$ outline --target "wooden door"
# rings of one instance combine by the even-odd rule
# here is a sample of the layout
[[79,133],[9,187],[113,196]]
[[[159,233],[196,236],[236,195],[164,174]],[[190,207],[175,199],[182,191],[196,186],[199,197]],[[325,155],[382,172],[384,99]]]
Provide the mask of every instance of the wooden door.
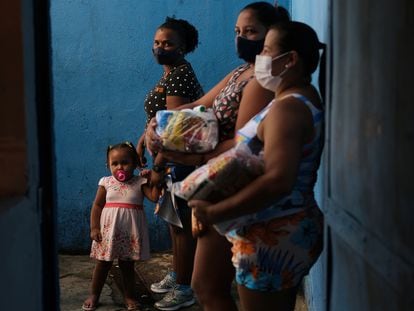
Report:
[[410,0],[372,0],[360,1],[354,0],[332,1],[331,58],[327,136],[325,171],[326,192],[325,209],[328,233],[327,246],[329,260],[327,277],[328,291],[328,310],[414,310],[414,199],[414,105],[413,101],[414,39],[414,3]]
[[0,99],[1,105],[0,126],[0,246],[2,257],[0,268],[1,282],[0,289],[1,293],[0,310],[58,310],[58,283],[56,269],[55,230],[55,216],[53,198],[54,163],[52,154],[51,111],[51,92],[49,54],[50,46],[48,38],[49,9],[48,1],[34,0],[5,1],[0,4],[0,39],[1,43],[0,56],[2,63],[0,71]]

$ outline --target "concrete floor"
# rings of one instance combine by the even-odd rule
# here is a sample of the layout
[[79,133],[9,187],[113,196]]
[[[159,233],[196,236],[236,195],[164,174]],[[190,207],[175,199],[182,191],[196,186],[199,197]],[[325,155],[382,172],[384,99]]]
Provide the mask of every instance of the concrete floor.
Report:
[[[59,255],[60,296],[60,303],[61,311],[79,311],[84,300],[88,294],[89,288],[94,262],[86,255]],[[136,290],[145,310],[149,311],[156,310],[153,306],[154,301],[161,299],[163,295],[154,294],[149,291],[149,285],[163,278],[166,273],[171,266],[171,253],[167,252],[161,253],[153,253],[150,260],[143,262],[137,262],[136,267]],[[122,295],[118,285],[120,281],[119,270],[115,265],[111,271],[106,284],[101,295],[100,304],[96,311],[118,311],[125,310],[122,299]],[[305,300],[303,295],[298,295],[295,311],[307,311]],[[181,310],[192,311],[202,311],[201,307],[197,304]],[[234,289],[233,293],[237,302],[237,293]]]

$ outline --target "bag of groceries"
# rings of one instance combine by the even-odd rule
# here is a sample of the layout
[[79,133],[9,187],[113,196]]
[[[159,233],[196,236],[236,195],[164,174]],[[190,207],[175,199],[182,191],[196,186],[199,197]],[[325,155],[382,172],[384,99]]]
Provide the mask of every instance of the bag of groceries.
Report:
[[218,122],[212,110],[203,108],[203,106],[198,106],[193,109],[173,110],[161,110],[156,113],[156,119],[157,123],[156,132],[160,138],[162,147],[167,150],[189,153],[203,153],[208,152],[214,149],[218,142]]
[[198,168],[189,175],[182,181],[174,184],[174,193],[185,200],[196,199],[208,200],[214,202],[221,200],[233,194],[245,186],[251,181],[264,172],[264,165],[263,160],[259,156],[252,154],[249,148],[245,144],[240,144],[239,146],[231,149],[210,160],[204,165]]
[[[186,200],[196,199],[205,200],[212,202],[217,202],[232,195],[246,186],[252,181],[264,172],[264,164],[261,157],[251,153],[250,149],[244,144],[239,145],[227,151],[212,159],[204,165],[195,170],[182,181],[173,184],[173,190],[174,194]],[[238,226],[244,225],[242,219],[238,219],[241,221],[235,224],[233,219],[229,222],[218,223],[214,225],[218,233],[225,234],[229,229],[230,224],[232,229],[235,225]]]

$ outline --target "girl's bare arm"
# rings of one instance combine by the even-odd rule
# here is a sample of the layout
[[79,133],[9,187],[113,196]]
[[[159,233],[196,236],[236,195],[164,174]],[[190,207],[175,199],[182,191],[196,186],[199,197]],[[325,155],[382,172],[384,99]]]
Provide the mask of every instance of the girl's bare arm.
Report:
[[90,235],[91,239],[99,242],[103,239],[102,238],[100,227],[100,220],[103,207],[104,208],[106,201],[106,191],[104,187],[102,186],[98,186],[98,188],[93,205],[91,210],[90,221]]

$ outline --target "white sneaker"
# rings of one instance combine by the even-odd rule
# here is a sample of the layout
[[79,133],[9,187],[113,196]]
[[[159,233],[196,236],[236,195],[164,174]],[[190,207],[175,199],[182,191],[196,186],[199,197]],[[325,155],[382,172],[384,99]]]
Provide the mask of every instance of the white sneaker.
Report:
[[154,304],[157,309],[167,311],[173,310],[177,310],[183,307],[187,307],[193,305],[195,302],[194,295],[192,289],[190,288],[187,290],[178,290],[177,285],[173,290],[167,293],[164,298]]
[[176,285],[176,279],[173,273],[169,272],[164,278],[164,279],[159,282],[151,284],[150,289],[155,293],[166,293],[172,290]]

